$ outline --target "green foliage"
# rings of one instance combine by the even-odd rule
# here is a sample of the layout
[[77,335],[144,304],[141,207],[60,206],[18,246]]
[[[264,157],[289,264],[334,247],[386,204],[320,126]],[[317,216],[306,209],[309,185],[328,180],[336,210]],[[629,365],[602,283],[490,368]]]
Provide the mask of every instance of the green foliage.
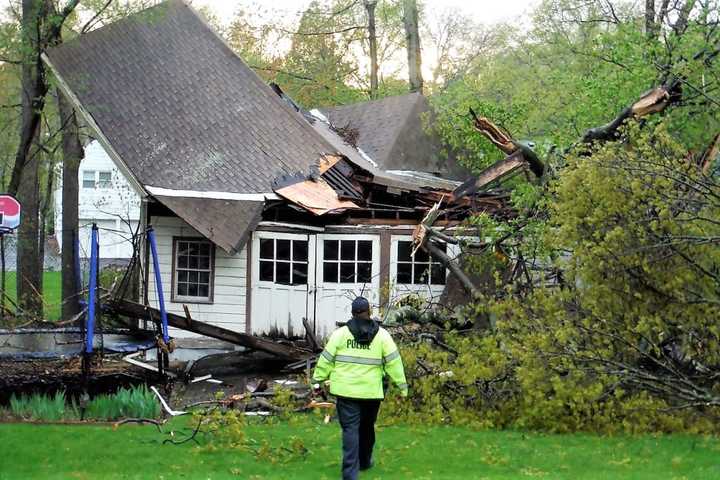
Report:
[[12,395],[10,399],[10,411],[15,418],[50,422],[78,418],[78,413],[76,405],[72,404],[67,405],[64,392],[56,392],[54,396],[37,394],[30,396],[23,395],[19,397]]
[[160,414],[160,407],[153,393],[144,385],[134,387],[119,389],[115,394],[99,395],[88,402],[85,412],[85,417],[88,418],[102,420],[115,420],[123,418],[157,418]]
[[[119,389],[115,394],[99,395],[90,400],[85,409],[83,418],[91,420],[115,420],[123,418],[157,418],[160,414],[160,408],[154,395],[143,385]],[[76,401],[66,399],[64,392],[58,392],[51,396],[39,394],[16,396],[12,396],[10,400],[10,412],[15,418],[46,422],[76,420],[81,419],[81,410]]]

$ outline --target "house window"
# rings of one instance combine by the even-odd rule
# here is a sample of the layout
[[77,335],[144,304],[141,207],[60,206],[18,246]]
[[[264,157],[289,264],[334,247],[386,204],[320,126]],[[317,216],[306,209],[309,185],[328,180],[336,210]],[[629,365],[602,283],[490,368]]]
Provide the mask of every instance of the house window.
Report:
[[95,177],[95,171],[91,170],[84,170],[82,173],[82,188],[95,188],[96,184]]
[[259,280],[286,285],[306,285],[308,273],[308,241],[270,238],[262,238],[260,242],[260,252]]
[[371,282],[372,276],[372,241],[368,240],[324,240],[323,281],[329,283],[347,283],[354,284]]
[[101,188],[111,188],[112,172],[108,171],[101,171],[97,173],[99,174],[98,181],[98,187]]
[[[412,256],[413,243],[410,241],[397,241],[397,271],[396,284],[419,284],[442,285],[446,284],[446,270],[444,266],[435,259],[430,257],[426,251],[420,249]],[[446,253],[447,249],[447,244],[439,244],[438,247]]]
[[214,248],[211,242],[203,239],[174,239],[174,246],[175,255],[174,260],[174,299],[187,301],[206,302],[212,301],[212,280],[214,276]]

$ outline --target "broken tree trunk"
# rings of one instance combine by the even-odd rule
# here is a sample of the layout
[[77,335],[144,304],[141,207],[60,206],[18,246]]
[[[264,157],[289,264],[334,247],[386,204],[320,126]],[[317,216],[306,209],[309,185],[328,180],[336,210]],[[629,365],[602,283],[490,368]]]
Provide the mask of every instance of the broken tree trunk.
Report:
[[587,130],[581,139],[581,143],[591,143],[595,141],[609,141],[616,140],[619,135],[619,129],[625,121],[631,118],[639,119],[652,114],[661,112],[674,102],[678,101],[681,95],[681,83],[679,79],[675,78],[662,85],[642,94],[638,100],[626,108],[610,122],[605,125]]
[[516,140],[507,132],[496,125],[486,117],[479,117],[471,107],[469,112],[473,118],[475,128],[493,143],[497,147],[507,155],[512,155],[517,153],[521,153],[523,158],[532,172],[538,177],[542,176],[545,169],[544,165],[532,149],[520,142]]
[[[248,348],[265,352],[290,360],[302,360],[308,358],[312,353],[295,347],[281,344],[255,336],[237,332],[213,325],[190,319],[173,313],[167,312],[168,325],[173,327],[225,341]],[[112,312],[135,319],[147,318],[149,313],[157,318],[161,314],[157,309],[124,299],[115,298],[108,301],[108,306]]]

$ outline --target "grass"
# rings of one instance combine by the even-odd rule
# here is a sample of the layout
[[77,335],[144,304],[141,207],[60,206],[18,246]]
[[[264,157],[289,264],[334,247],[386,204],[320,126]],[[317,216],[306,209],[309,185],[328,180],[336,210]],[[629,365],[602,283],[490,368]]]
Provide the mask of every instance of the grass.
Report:
[[[87,403],[84,418],[96,420],[115,420],[123,418],[158,418],[160,414],[160,407],[153,393],[144,384],[129,388],[120,388],[115,394],[104,394],[96,396]],[[23,395],[19,397],[11,396],[9,410],[13,418],[37,421],[52,422],[63,420],[76,420],[81,418],[80,409],[75,401],[67,402],[63,392],[58,392],[52,396],[37,394],[29,396]]]
[[[60,319],[61,315],[61,272],[43,272],[43,292],[44,314],[46,320],[51,321],[56,321]],[[16,300],[16,272],[6,272],[6,294],[14,303]],[[12,305],[7,300],[3,299],[7,307],[13,309]]]
[[[375,468],[361,475],[361,479],[517,479],[528,478],[569,479],[720,479],[720,439],[707,437],[681,436],[598,437],[589,435],[548,435],[518,432],[474,431],[459,427],[419,427],[393,426],[379,429]],[[164,436],[150,426],[73,426],[10,424],[0,424],[0,479],[195,479],[339,479],[340,441],[339,428],[335,422],[325,426],[317,421],[304,420],[298,424],[253,424],[247,427],[248,436],[258,442],[269,441],[274,446],[289,445],[295,437],[300,438],[310,452],[305,458],[295,457],[286,463],[273,463],[268,459],[259,459],[246,450],[208,450],[189,443],[178,446],[161,444]],[[185,420],[174,420],[173,429],[183,428]]]

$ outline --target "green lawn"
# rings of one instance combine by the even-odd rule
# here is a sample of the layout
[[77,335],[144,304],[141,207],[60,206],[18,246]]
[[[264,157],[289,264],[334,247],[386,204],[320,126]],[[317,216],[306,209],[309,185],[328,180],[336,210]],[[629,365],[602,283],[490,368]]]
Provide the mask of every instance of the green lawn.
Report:
[[[478,431],[455,427],[393,427],[379,428],[375,468],[360,477],[366,479],[519,479],[526,478],[573,479],[720,479],[720,439],[689,436],[598,437],[587,435],[547,435],[516,432]],[[294,458],[287,463],[272,463],[267,460],[258,460],[251,452],[201,449],[191,444],[179,446],[161,445],[160,440],[166,438],[150,426],[125,425],[115,430],[107,426],[43,426],[24,424],[0,424],[0,479],[231,479],[339,479],[339,428],[336,423],[325,425],[308,421],[298,426],[285,423],[270,425],[253,424],[247,428],[249,437],[259,441],[267,438],[275,445],[288,445],[294,436],[301,438],[310,452],[305,458]]]
[[[61,272],[43,272],[43,291],[45,319],[49,321],[56,321],[60,319],[61,313]],[[16,299],[16,272],[6,272],[6,293],[14,302]],[[12,308],[9,302],[6,301],[6,305],[10,308]]]

